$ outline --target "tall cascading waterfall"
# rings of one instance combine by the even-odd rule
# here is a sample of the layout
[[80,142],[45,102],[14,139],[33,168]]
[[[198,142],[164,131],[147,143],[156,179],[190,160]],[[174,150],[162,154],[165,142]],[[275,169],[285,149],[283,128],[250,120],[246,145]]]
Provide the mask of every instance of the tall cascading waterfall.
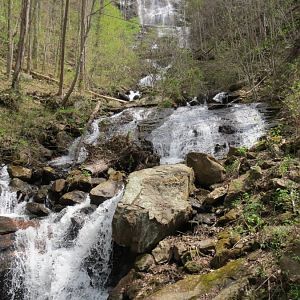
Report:
[[[100,205],[94,212],[90,213],[90,200],[88,196],[84,203],[68,207],[58,214],[54,213],[39,222],[37,226],[17,231],[15,241],[16,257],[11,268],[9,276],[11,284],[10,292],[11,300],[18,300],[21,294],[21,299],[30,300],[105,300],[108,296],[105,286],[110,272],[110,260],[112,248],[112,220],[116,206],[124,191],[120,191],[118,195]],[[81,224],[81,228],[74,232],[74,222]]]
[[138,14],[141,23],[143,27],[149,27],[156,28],[158,33],[159,37],[169,36],[173,36],[177,38],[181,47],[187,47],[188,43],[189,28],[186,25],[184,13],[184,1],[180,0],[137,0]]

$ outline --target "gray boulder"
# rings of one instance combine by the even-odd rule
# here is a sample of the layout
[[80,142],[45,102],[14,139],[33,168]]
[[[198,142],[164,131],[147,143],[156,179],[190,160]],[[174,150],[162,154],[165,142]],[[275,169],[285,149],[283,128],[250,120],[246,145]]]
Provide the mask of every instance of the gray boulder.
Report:
[[134,253],[143,253],[151,249],[160,241],[167,236],[173,233],[181,226],[189,220],[192,210],[191,206],[188,200],[191,191],[193,187],[194,174],[192,169],[182,164],[161,166],[134,172],[129,175],[127,184],[123,198],[119,203],[114,216],[113,223],[113,237],[116,243],[122,246],[129,247]]

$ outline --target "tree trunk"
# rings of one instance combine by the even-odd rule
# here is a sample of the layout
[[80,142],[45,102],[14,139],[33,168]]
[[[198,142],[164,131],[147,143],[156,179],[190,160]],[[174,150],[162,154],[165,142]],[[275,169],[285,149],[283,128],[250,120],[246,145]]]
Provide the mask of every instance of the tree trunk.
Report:
[[18,45],[18,51],[14,72],[12,82],[12,88],[16,90],[19,89],[19,85],[20,73],[22,68],[22,64],[24,57],[25,43],[27,34],[29,17],[30,7],[30,0],[22,0],[22,7],[20,17],[21,21],[20,28],[20,35]]
[[80,34],[80,49],[83,49],[83,51],[80,68],[79,81],[79,90],[83,90],[82,89],[84,85],[85,74],[85,53],[86,55],[85,47],[85,43],[86,23],[86,0],[82,0],[81,11],[81,22],[80,29],[81,27]]
[[64,76],[64,72],[65,54],[66,34],[68,21],[69,2],[69,0],[66,0],[64,17],[63,22],[62,30],[61,47],[60,67],[60,73],[59,86],[58,95],[62,97],[63,93]]
[[8,0],[8,4],[7,2],[8,8],[7,14],[8,22],[7,21],[8,29],[8,46],[7,65],[7,74],[9,80],[11,78],[11,74],[13,61],[13,55],[14,47],[13,38],[12,19],[12,0]]
[[[96,0],[93,0],[90,13],[87,22],[86,30],[84,36],[84,40],[82,44],[81,44],[79,56],[77,63],[75,74],[74,78],[70,87],[68,91],[63,99],[62,104],[64,106],[66,105],[70,97],[73,92],[77,82],[79,75],[80,69],[82,62],[84,51],[85,46],[88,36],[91,26],[91,17],[93,16],[92,12],[93,12]],[[85,0],[81,0],[83,1]]]

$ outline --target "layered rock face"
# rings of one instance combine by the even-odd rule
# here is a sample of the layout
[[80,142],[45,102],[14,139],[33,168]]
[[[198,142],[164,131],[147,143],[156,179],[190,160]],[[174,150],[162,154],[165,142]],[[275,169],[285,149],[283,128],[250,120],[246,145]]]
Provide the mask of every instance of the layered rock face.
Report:
[[152,248],[161,240],[168,235],[175,232],[181,226],[188,221],[192,211],[188,198],[193,186],[194,173],[192,169],[182,164],[174,165],[160,166],[135,172],[129,175],[124,197],[118,205],[113,221],[113,237],[116,243],[122,246],[129,247],[133,252],[142,253]]

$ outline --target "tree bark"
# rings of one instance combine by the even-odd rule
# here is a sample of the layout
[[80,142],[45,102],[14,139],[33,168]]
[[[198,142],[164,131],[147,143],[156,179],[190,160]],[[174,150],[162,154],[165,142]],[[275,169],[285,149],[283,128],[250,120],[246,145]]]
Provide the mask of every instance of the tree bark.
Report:
[[20,88],[19,87],[20,73],[22,68],[22,64],[24,57],[25,44],[28,28],[30,5],[31,1],[29,0],[22,0],[22,7],[20,17],[21,21],[20,28],[20,35],[18,45],[18,51],[14,72],[12,82],[12,88],[16,90]]
[[64,16],[62,29],[61,48],[60,67],[60,72],[59,87],[58,94],[61,98],[63,94],[64,74],[64,70],[65,56],[65,52],[66,36],[68,20],[69,4],[69,0],[66,0]]
[[[70,97],[73,92],[77,82],[79,75],[80,69],[82,62],[84,51],[85,46],[88,36],[91,26],[91,18],[93,14],[91,13],[93,12],[96,0],[93,0],[93,2],[91,8],[91,12],[87,21],[87,23],[86,30],[84,36],[84,40],[82,44],[81,44],[79,56],[77,63],[75,74],[74,78],[70,87],[63,99],[62,104],[64,106],[67,104]],[[85,0],[81,0],[83,1]]]
[[8,33],[8,46],[7,65],[7,76],[9,80],[11,77],[12,68],[13,60],[13,55],[14,47],[13,38],[12,19],[12,0],[8,0],[7,6],[8,5],[7,17]]

